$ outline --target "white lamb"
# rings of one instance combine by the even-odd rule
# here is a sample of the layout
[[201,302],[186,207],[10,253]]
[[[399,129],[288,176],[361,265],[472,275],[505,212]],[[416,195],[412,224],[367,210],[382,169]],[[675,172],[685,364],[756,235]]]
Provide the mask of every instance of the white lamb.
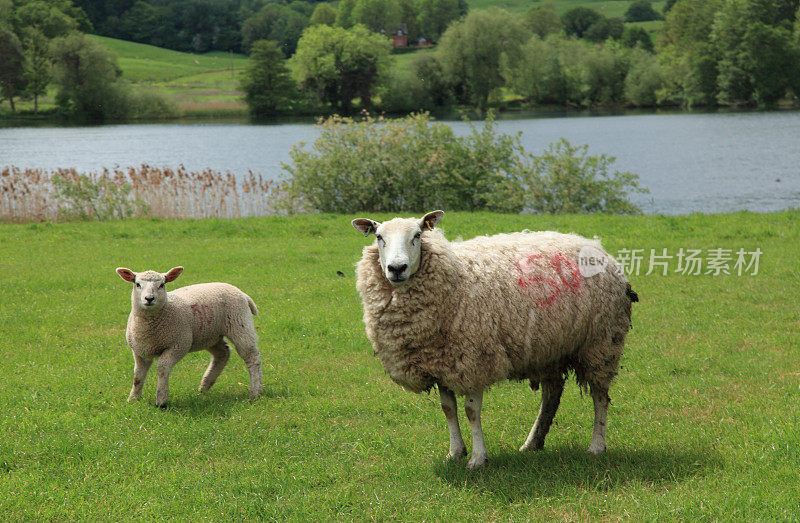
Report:
[[[367,337],[390,378],[415,393],[437,386],[450,433],[449,459],[467,455],[457,416],[456,394],[466,396],[465,410],[471,426],[474,447],[468,466],[473,469],[488,462],[480,420],[483,391],[502,379],[529,379],[532,389],[542,388],[542,406],[522,450],[541,449],[559,404],[567,372],[574,371],[579,385],[590,390],[595,410],[594,430],[588,453],[604,452],[609,385],[616,375],[631,317],[631,302],[639,300],[615,262],[596,241],[578,236],[548,232],[502,234],[451,243],[435,228],[444,212],[435,210],[419,220],[395,218],[382,224],[368,219],[353,219],[353,226],[366,235],[374,233],[377,241],[364,249],[357,270],[357,288],[362,298]],[[578,269],[578,256],[583,249],[598,256],[603,264],[583,276]]]
[[258,348],[253,316],[258,314],[257,307],[249,296],[234,286],[226,283],[209,283],[190,285],[167,293],[166,284],[175,280],[183,271],[183,267],[175,267],[164,273],[149,271],[136,273],[126,268],[117,268],[116,272],[126,281],[134,284],[131,298],[132,308],[127,323],[126,340],[133,353],[135,363],[133,386],[127,401],[140,399],[145,379],[154,359],[158,357],[157,370],[158,376],[156,405],[164,409],[168,400],[169,376],[174,365],[190,352],[205,350],[211,352],[212,358],[198,388],[203,392],[212,386],[229,360],[230,349],[223,337],[227,337],[245,362],[250,376],[250,398],[256,398],[262,391],[261,357]]

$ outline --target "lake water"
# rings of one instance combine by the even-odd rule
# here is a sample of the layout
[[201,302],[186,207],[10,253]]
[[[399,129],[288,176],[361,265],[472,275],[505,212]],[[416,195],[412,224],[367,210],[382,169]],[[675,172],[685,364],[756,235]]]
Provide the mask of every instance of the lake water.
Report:
[[[677,114],[503,119],[498,122],[499,130],[506,133],[522,132],[522,143],[528,151],[538,155],[551,142],[563,136],[574,144],[588,144],[591,154],[606,154],[618,158],[613,168],[638,173],[642,185],[651,191],[645,195],[635,195],[632,199],[648,213],[685,214],[693,212],[776,211],[800,206],[800,112],[758,112],[750,113]],[[313,125],[293,123],[269,125],[254,125],[243,123],[101,125],[93,127],[42,127],[0,128],[0,167],[11,165],[27,168],[45,168],[74,167],[80,170],[99,170],[105,167],[148,165],[173,168],[182,164],[190,170],[214,169],[244,175],[250,170],[272,179],[283,176],[281,162],[288,162],[290,148],[299,141],[312,142],[318,134]],[[464,122],[449,122],[459,134],[469,130]]]

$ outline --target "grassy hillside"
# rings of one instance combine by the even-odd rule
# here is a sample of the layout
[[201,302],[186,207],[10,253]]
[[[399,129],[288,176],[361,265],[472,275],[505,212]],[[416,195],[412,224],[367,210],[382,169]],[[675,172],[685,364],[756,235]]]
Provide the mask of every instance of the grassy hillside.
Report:
[[[533,6],[538,4],[553,3],[558,13],[562,14],[567,11],[576,7],[588,7],[595,10],[608,17],[622,17],[633,0],[543,0],[539,1],[523,0],[466,0],[471,9],[481,9],[491,7],[498,7],[515,12],[526,12]],[[659,0],[652,2],[654,8],[660,13],[663,8],[665,0]]]
[[[570,382],[543,452],[518,454],[540,402],[525,383],[501,383],[486,394],[483,417],[490,462],[485,471],[467,472],[461,463],[446,463],[447,428],[435,394],[412,395],[390,381],[373,355],[365,336],[352,268],[367,240],[353,230],[346,216],[187,221],[150,220],[102,223],[0,225],[0,355],[0,431],[0,509],[6,520],[105,519],[476,520],[795,520],[800,518],[800,401],[800,340],[796,303],[800,290],[796,259],[800,258],[800,212],[679,217],[523,216],[448,213],[442,224],[450,237],[529,229],[553,229],[601,236],[607,249],[657,249],[762,249],[757,276],[655,274],[630,277],[639,297],[620,373],[611,391],[607,455],[595,459],[585,454],[592,430],[592,403]],[[123,340],[131,288],[113,272],[118,265],[165,270],[181,263],[187,269],[175,285],[220,280],[237,284],[254,298],[262,314],[257,318],[266,394],[254,403],[247,400],[247,370],[235,353],[213,390],[200,395],[196,389],[209,357],[192,353],[176,366],[171,379],[171,405],[165,412],[154,407],[156,369],[151,369],[140,404],[125,403],[132,379],[132,357]],[[462,410],[462,427],[471,446]]]

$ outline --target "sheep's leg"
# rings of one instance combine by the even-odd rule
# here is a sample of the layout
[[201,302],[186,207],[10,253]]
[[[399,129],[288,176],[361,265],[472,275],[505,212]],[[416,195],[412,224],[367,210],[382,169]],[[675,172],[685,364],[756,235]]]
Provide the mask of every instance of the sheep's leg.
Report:
[[591,386],[591,395],[593,399],[595,415],[592,440],[587,452],[590,454],[597,455],[605,451],[606,447],[605,437],[606,433],[607,411],[610,401],[607,388]]
[[199,388],[200,392],[210,389],[214,384],[228,362],[230,353],[230,349],[225,340],[221,338],[219,342],[208,349],[212,356],[210,363],[205,373],[202,378]]
[[254,336],[248,336],[243,339],[232,339],[237,352],[244,361],[248,370],[250,382],[249,389],[250,398],[254,399],[260,395],[263,391],[263,382],[261,364],[261,357],[257,345],[257,338]]
[[481,424],[481,414],[483,391],[475,393],[467,394],[465,400],[465,410],[471,426],[473,448],[472,455],[466,466],[472,469],[481,467],[486,464],[488,460],[488,456],[485,445]]
[[179,354],[174,351],[166,351],[158,358],[157,367],[158,378],[156,400],[156,407],[165,408],[168,401],[169,387],[169,378],[173,367],[183,356],[183,354]]
[[140,399],[142,395],[143,386],[148,372],[152,364],[153,360],[151,359],[146,359],[139,356],[135,353],[133,353],[135,365],[134,368],[134,374],[133,385],[128,399],[129,403],[131,401]]
[[542,397],[542,401],[538,415],[534,424],[526,440],[519,451],[539,450],[543,448],[546,436],[550,428],[555,415],[559,406],[564,386],[564,379],[560,379],[553,381],[545,381],[541,383]]
[[458,459],[467,455],[465,444],[463,440],[458,419],[456,395],[450,390],[440,384],[438,386],[440,397],[441,406],[447,421],[450,441],[448,459]]

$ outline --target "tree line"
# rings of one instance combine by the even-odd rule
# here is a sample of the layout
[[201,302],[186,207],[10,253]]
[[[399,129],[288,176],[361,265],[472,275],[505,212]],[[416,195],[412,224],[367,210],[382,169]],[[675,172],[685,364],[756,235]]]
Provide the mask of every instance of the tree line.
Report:
[[[443,31],[433,52],[417,53],[408,68],[392,68],[389,41],[363,23],[348,28],[340,23],[347,0],[343,0],[335,17],[304,29],[293,55],[287,60],[280,45],[260,40],[253,48],[251,65],[242,82],[252,114],[265,117],[284,112],[338,112],[347,114],[363,109],[399,113],[462,106],[484,109],[515,99],[532,106],[551,105],[579,107],[608,106],[654,107],[661,106],[771,105],[783,100],[796,100],[800,93],[800,0],[670,0],[659,14],[647,0],[633,1],[623,18],[609,18],[583,6],[558,15],[553,4],[536,4],[523,18],[500,9],[474,10],[450,22]],[[662,29],[655,42],[644,29],[624,22],[662,19]],[[272,84],[259,77],[269,71]],[[270,89],[280,97],[264,96]],[[357,2],[379,2],[383,0],[351,0]]]
[[55,99],[60,115],[70,119],[98,121],[107,120],[121,120],[130,117],[145,118],[175,114],[164,98],[154,93],[132,91],[128,84],[122,81],[121,74],[115,55],[87,37],[83,31],[92,30],[92,25],[85,13],[69,0],[0,0],[0,101],[8,100],[12,113],[16,112],[15,100],[21,98],[34,100],[34,112],[38,114],[38,99],[45,94],[52,83],[57,87]]
[[466,0],[339,0],[337,9],[332,3],[309,0],[75,0],[75,5],[83,9],[97,34],[182,51],[200,53],[216,50],[248,53],[254,42],[261,39],[276,41],[287,56],[293,54],[304,28],[321,23],[348,28],[360,23],[373,31],[395,32],[404,23],[410,40],[416,41],[421,37],[436,41],[450,21],[466,13]]

